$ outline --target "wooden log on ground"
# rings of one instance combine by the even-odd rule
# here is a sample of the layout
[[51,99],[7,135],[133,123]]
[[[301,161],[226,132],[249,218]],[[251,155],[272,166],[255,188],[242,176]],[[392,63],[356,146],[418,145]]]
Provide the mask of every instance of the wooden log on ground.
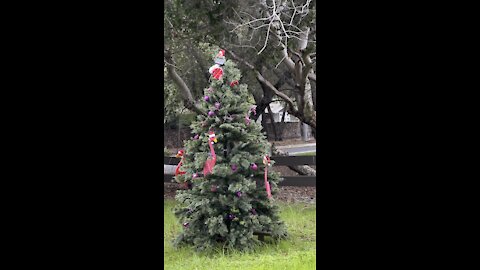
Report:
[[[307,165],[298,165],[296,166],[288,166],[289,168],[298,173],[301,175],[317,176],[316,175],[316,170]],[[285,156],[289,156],[289,154],[283,151],[276,148],[277,147],[272,146],[272,155]]]

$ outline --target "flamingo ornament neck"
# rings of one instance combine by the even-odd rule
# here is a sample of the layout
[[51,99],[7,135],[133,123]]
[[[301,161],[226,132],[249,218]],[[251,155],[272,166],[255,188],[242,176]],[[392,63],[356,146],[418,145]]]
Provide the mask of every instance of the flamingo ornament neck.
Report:
[[217,157],[216,156],[213,146],[213,145],[217,140],[214,133],[212,131],[209,135],[209,141],[208,139],[209,143],[210,150],[212,157],[213,158]]

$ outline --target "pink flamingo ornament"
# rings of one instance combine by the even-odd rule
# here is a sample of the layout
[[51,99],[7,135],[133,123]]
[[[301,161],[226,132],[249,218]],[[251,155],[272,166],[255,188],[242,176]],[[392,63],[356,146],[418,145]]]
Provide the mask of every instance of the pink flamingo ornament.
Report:
[[[187,174],[186,173],[185,171],[180,171],[180,168],[183,163],[184,159],[184,150],[179,150],[176,155],[177,158],[181,158],[181,159],[176,168],[175,172],[175,176]],[[184,184],[185,189],[186,188],[188,188],[188,184],[186,181]]]
[[211,157],[208,158],[205,163],[203,171],[203,172],[205,178],[208,174],[212,173],[214,167],[216,163],[216,155],[213,146],[213,144],[217,142],[217,140],[213,131],[210,131],[209,134],[208,145],[209,143]]
[[212,74],[213,77],[218,80],[222,80],[221,79],[223,75],[223,71],[222,67],[225,62],[225,50],[220,50],[216,57],[215,58],[215,64],[211,67],[209,69],[209,73]]
[[183,154],[184,156],[184,150],[179,150],[176,155],[176,158],[181,158],[181,159],[176,168],[175,172],[175,176],[182,175],[186,173],[187,172],[181,171],[180,172],[180,168],[183,163],[184,158]]

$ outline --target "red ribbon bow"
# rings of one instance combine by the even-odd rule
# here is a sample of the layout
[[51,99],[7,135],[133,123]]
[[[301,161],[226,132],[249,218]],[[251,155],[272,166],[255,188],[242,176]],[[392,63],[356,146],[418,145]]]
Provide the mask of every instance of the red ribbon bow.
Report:
[[240,85],[239,84],[238,80],[235,80],[230,83],[230,87],[232,87],[236,85]]
[[223,70],[220,68],[214,68],[212,74],[212,75],[215,79],[220,80],[223,74]]

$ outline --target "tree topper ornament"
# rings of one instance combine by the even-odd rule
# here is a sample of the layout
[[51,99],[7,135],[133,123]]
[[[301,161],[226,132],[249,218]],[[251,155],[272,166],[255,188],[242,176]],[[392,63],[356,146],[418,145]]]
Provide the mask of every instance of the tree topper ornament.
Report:
[[226,59],[225,56],[225,50],[220,50],[218,54],[216,56],[214,60],[215,64],[222,65],[224,65]]
[[222,78],[223,74],[223,70],[221,66],[225,63],[225,52],[224,50],[220,50],[220,51],[214,59],[215,63],[212,67],[209,68],[209,72],[215,79],[219,80]]

